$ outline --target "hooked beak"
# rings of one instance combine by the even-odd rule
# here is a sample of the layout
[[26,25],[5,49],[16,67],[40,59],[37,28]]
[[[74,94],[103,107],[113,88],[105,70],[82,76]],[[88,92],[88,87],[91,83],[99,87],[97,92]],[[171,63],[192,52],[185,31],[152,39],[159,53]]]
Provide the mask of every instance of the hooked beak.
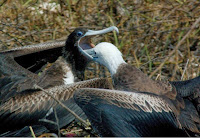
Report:
[[[89,49],[90,48],[94,48],[95,47],[94,44],[92,44],[90,43],[89,46],[90,44],[89,48],[88,47],[83,49],[84,46],[82,45],[86,44],[88,45],[88,42],[85,42],[88,41],[90,42],[91,40],[90,39],[92,36],[104,34],[109,32],[113,31],[113,30],[117,32],[118,35],[119,33],[119,31],[117,27],[113,26],[110,27],[102,30],[95,31],[91,30],[88,30],[85,34],[78,42],[78,47],[80,52],[86,57],[91,60],[95,57],[90,56],[94,53],[94,50],[93,49]],[[86,50],[84,49],[88,49],[88,50]],[[91,54],[88,54],[89,53]]]
[[84,36],[98,35],[104,34],[110,32],[114,30],[118,33],[116,34],[119,34],[119,31],[117,27],[113,26],[110,27],[102,30],[94,31],[92,30],[88,30],[87,34],[86,32]]

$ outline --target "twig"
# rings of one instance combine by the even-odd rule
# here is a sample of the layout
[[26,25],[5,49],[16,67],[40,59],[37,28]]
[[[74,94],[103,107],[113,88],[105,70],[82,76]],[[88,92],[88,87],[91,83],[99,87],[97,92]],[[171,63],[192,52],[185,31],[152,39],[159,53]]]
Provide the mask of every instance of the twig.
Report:
[[56,109],[54,107],[53,109],[55,116],[56,121],[58,129],[58,136],[61,137],[60,129],[58,116],[57,115]]
[[155,80],[158,80],[161,76],[161,74],[158,74]]
[[57,125],[57,123],[53,121],[46,119],[39,119],[39,121],[44,122],[55,125]]
[[31,133],[34,138],[36,138],[36,137],[33,130],[31,126],[29,126]]
[[22,46],[24,45],[19,41],[18,40],[17,38],[13,36],[8,33],[3,31],[4,30],[0,30],[2,32],[8,36],[12,38]]
[[178,50],[176,50],[175,53],[175,58],[174,56],[175,60],[175,67],[174,67],[172,75],[171,80],[175,80],[174,79],[176,75],[176,73],[178,69],[178,58],[179,60],[178,54]]
[[184,69],[183,73],[181,77],[181,80],[183,80],[184,75],[186,71],[189,61],[189,59],[187,59],[187,62]]
[[87,125],[86,121],[81,118],[75,113],[70,109],[63,104],[62,102],[57,99],[52,95],[45,90],[41,87],[36,84],[35,83],[34,87],[39,89],[46,93],[48,95],[53,99],[65,109],[73,115],[74,115],[74,117],[78,119],[78,120],[87,126]]
[[82,132],[84,130],[82,129],[77,129],[79,130],[75,130],[68,132],[64,132],[63,135],[64,135],[77,132]]
[[192,31],[200,21],[200,16],[195,22],[187,33],[178,43],[174,49],[174,50],[169,53],[168,57],[165,58],[163,62],[162,62],[158,68],[155,69],[157,70],[155,70],[150,74],[150,78],[158,71],[162,68],[165,63],[169,58],[170,57],[171,57],[180,46],[184,41],[190,34]]

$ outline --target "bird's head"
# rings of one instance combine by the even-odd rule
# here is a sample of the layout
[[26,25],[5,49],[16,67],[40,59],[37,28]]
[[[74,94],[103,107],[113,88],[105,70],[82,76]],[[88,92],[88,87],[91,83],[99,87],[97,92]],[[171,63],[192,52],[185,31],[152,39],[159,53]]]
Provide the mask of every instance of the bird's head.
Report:
[[104,42],[100,43],[93,48],[86,50],[84,50],[84,52],[88,53],[84,55],[90,55],[87,57],[92,59],[91,60],[95,61],[107,67],[111,73],[111,74],[115,74],[117,69],[120,64],[125,63],[125,61],[123,59],[122,54],[115,45],[112,44],[107,42]]
[[[67,46],[69,49],[73,49],[73,47],[77,47],[82,54],[87,54],[82,50],[91,49],[89,48],[94,48],[95,46],[92,42],[92,40],[91,40],[94,36],[104,34],[110,32],[114,30],[118,33],[119,33],[119,31],[117,27],[113,26],[110,27],[102,30],[93,31],[95,30],[89,30],[85,28],[76,28],[68,37],[67,42],[70,42],[71,45]],[[87,56],[89,56],[88,54]]]
[[95,30],[89,30],[85,28],[77,28],[69,35],[65,46],[63,50],[63,55],[68,63],[71,65],[73,73],[79,78],[83,78],[84,75],[83,75],[88,62],[92,59],[89,54],[83,51],[89,49],[96,47],[95,46],[91,40],[94,36],[104,34],[110,32],[114,30],[118,33],[119,32],[117,27],[113,26],[110,27],[102,30],[93,31]]

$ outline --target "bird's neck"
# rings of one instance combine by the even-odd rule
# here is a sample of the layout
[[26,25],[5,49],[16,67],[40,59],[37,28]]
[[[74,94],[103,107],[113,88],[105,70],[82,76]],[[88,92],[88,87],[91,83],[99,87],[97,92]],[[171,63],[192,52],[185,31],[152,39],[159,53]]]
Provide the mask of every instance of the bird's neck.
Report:
[[113,56],[112,61],[111,59],[108,63],[107,61],[105,66],[109,68],[108,69],[111,74],[112,77],[115,73],[116,74],[118,67],[122,64],[127,64],[123,59],[122,57],[116,57],[118,58],[114,57]]
[[77,79],[77,81],[85,79],[84,78],[84,72],[88,62],[87,58],[82,55],[79,51],[77,46],[74,46],[74,43],[69,41],[66,41],[66,44],[64,48],[63,49],[63,56],[69,65],[71,69],[73,74],[75,77],[75,82]]

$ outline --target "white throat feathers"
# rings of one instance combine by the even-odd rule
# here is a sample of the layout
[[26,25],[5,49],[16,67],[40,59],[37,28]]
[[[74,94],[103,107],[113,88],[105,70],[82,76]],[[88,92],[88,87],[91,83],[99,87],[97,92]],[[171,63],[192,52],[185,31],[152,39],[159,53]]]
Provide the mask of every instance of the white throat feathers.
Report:
[[74,82],[74,76],[70,68],[68,67],[70,66],[67,66],[68,70],[64,75],[63,79],[64,81],[65,86],[67,84],[75,83]]

